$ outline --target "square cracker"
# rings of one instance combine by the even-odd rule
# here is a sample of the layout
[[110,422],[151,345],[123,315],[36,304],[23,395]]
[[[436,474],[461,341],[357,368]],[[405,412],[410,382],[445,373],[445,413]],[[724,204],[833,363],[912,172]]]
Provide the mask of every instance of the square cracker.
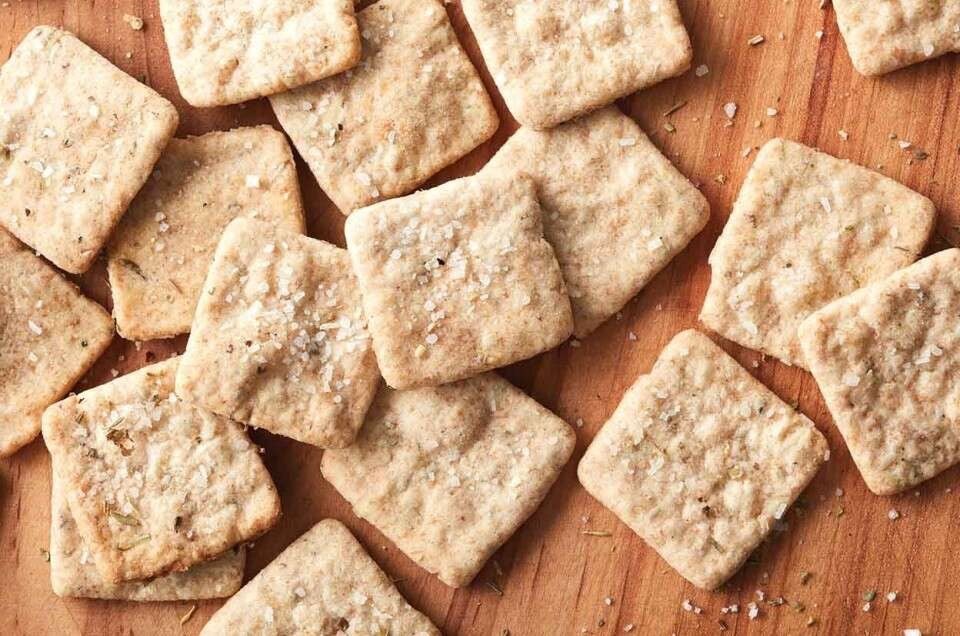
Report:
[[931,1],[927,0],[833,0],[838,23],[854,66],[860,73],[869,76],[882,74],[951,52],[960,52],[960,0]]
[[240,589],[246,557],[243,548],[236,548],[217,559],[196,565],[187,570],[144,581],[130,581],[117,584],[107,584],[101,578],[79,533],[63,492],[61,481],[54,470],[52,477],[50,550],[51,583],[54,593],[62,597],[110,599],[141,601],[164,601],[221,598],[230,596]]
[[177,126],[179,118],[172,104],[148,87],[136,81],[67,32],[44,25],[31,30],[0,70],[0,224],[63,270],[78,274],[89,268],[128,205],[144,182]]
[[189,331],[203,282],[222,231],[231,220],[240,217],[260,219],[293,231],[305,231],[302,205],[293,156],[283,134],[265,125],[171,141],[147,182],[121,220],[108,247],[108,270],[114,301],[114,315],[120,335],[135,341],[169,337]]
[[87,298],[71,283],[60,276],[54,269],[0,228],[0,457],[9,455],[34,439],[40,431],[42,410],[66,394],[108,347],[113,337],[113,326],[109,314],[97,303]]
[[324,452],[321,469],[324,477],[351,503],[356,514],[373,524],[413,560],[454,588],[469,584],[490,557],[539,506],[573,451],[575,436],[571,427],[497,375],[488,373],[460,382],[434,388],[397,391],[384,387],[377,396],[356,443],[347,449]]
[[360,295],[347,252],[330,244],[254,221],[240,218],[227,226],[208,275],[191,334],[177,373],[176,392],[187,401],[225,416],[321,447],[342,447],[352,443],[379,384],[380,376],[363,314]]
[[482,174],[445,183],[439,187],[361,209],[348,218],[345,229],[349,251],[363,294],[363,301],[380,369],[388,384],[395,388],[435,385],[462,379],[530,357],[560,344],[571,334],[573,325],[570,304],[553,250],[543,237],[541,214],[533,182],[524,175]]
[[178,359],[172,359],[142,369],[52,405],[43,414],[43,434],[79,533],[91,554],[100,575],[106,583],[145,579],[186,568],[217,557],[236,545],[259,536],[274,524],[280,513],[279,497],[256,449],[238,424],[185,403],[172,392]]
[[794,365],[805,366],[797,335],[798,325],[818,308],[915,261],[930,236],[936,215],[933,203],[925,197],[878,173],[787,140],[775,139],[762,146],[748,174],[723,231],[709,257],[712,278],[700,317],[704,324],[726,338]]
[[630,118],[610,107],[544,132],[521,127],[504,145],[484,170],[526,173],[534,179],[543,213],[544,236],[555,250],[571,300],[576,337],[584,337],[618,311],[700,231],[709,219],[709,205],[701,193],[664,157]]
[[253,0],[160,0],[159,7],[173,71],[182,95],[192,106],[203,107],[233,104],[287,90],[342,72],[358,62],[361,51],[360,37],[354,13],[353,0]]
[[817,311],[800,326],[800,339],[812,372],[856,464],[872,492],[885,496],[908,489],[960,462],[960,270],[960,250],[950,249],[926,258]]
[[608,0],[581,0],[577,2],[553,2],[546,0],[463,0],[461,4],[466,18],[476,38],[486,64],[510,111],[522,125],[538,129],[548,128],[610,103],[624,96],[686,71],[692,61],[692,48],[675,0],[667,0],[612,3]]
[[331,518],[318,523],[288,547],[222,607],[203,628],[201,636],[216,636],[228,634],[346,634],[391,634],[415,636],[439,636],[440,632],[428,618],[409,605],[390,580],[342,523]]
[[500,122],[479,76],[463,50],[441,4],[435,0],[381,0],[357,14],[364,40],[360,65],[343,74],[269,99],[278,118],[325,192],[344,214],[371,203],[411,192],[435,173],[459,159],[492,136]]
[[665,561],[687,580],[704,589],[716,588],[734,574],[796,499],[829,455],[828,445],[811,421],[783,402],[704,335],[692,330],[680,333],[666,346],[650,373],[638,379],[590,445],[578,467],[578,477],[586,489],[648,543]]

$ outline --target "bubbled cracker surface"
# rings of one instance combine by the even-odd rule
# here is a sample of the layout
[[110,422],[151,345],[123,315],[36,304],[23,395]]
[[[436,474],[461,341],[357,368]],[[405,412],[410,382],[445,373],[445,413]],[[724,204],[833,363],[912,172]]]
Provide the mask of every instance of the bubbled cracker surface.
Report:
[[166,337],[188,332],[206,274],[222,231],[233,218],[255,218],[292,231],[304,232],[303,210],[293,157],[283,135],[267,126],[258,126],[171,141],[148,180],[117,227],[108,249],[108,269],[118,330],[127,340],[143,340]]
[[833,4],[837,14],[837,21],[855,68],[864,75],[878,75],[951,52],[960,52],[960,0],[835,0]]
[[831,304],[812,315],[800,328],[801,339],[810,367],[853,458],[870,489],[877,494],[893,494],[915,486],[960,461],[960,250],[952,249],[930,256],[880,281]]
[[251,220],[235,220],[225,231],[208,276],[188,344],[177,374],[177,391],[184,399],[231,418],[321,447],[339,447],[352,443],[375,392],[380,379],[361,304],[360,295],[346,251],[326,243]]
[[177,127],[178,117],[173,105],[149,88],[134,80],[66,31],[42,25],[31,30],[0,70],[0,222],[12,233],[63,270],[73,273],[83,273],[92,263]]
[[540,129],[551,127],[667,78],[678,75],[688,69],[692,58],[692,48],[675,0],[632,1],[586,0],[559,2],[552,0],[462,0],[462,7],[488,68],[510,111],[522,125]]
[[748,174],[725,227],[709,258],[712,278],[700,317],[704,324],[726,338],[799,367],[805,365],[796,332],[800,323],[818,308],[917,260],[932,230],[936,212],[930,200],[885,176],[787,140],[773,139],[762,148]]
[[84,544],[63,493],[61,481],[54,470],[52,475],[51,522],[49,557],[52,589],[60,597],[69,597],[147,601],[189,600],[227,597],[239,590],[242,581],[245,559],[243,548],[234,549],[217,559],[196,565],[185,571],[173,573],[145,581],[131,581],[115,584],[105,583],[97,571],[90,552]]
[[172,65],[179,89],[186,100],[194,106],[209,106],[233,104],[287,90],[336,74],[353,66],[360,57],[360,40],[352,0],[161,0],[159,6]]
[[539,506],[572,453],[575,437],[571,427],[495,374],[484,374],[465,381],[434,388],[398,391],[384,387],[378,394],[355,445],[323,454],[322,474],[352,504],[354,512],[374,525],[420,566],[437,575],[446,584],[457,587],[468,585],[487,560]]
[[585,488],[640,536],[686,579],[703,589],[714,589],[735,573],[806,486],[828,454],[827,442],[807,418],[790,408],[702,334],[692,330],[679,333],[663,351],[649,374],[638,378],[592,443],[579,464],[578,475]]
[[63,278],[50,266],[0,227],[0,457],[11,454],[34,439],[40,431],[42,410],[66,394],[110,344],[113,336],[112,322],[106,311],[98,304],[82,295],[74,285]]
[[337,520],[328,519],[318,523],[288,547],[223,606],[202,629],[201,636],[216,636],[230,634],[299,634],[372,636],[381,634],[417,636],[439,636],[440,632],[427,618],[408,604],[388,577],[368,555],[346,527]]
[[613,106],[544,132],[521,127],[505,144],[484,170],[527,173],[534,179],[543,213],[544,236],[555,250],[571,300],[576,336],[584,337],[618,311],[702,229],[709,217],[709,205],[699,191],[657,150],[640,128]]
[[278,119],[326,193],[344,214],[383,199],[407,194],[444,167],[451,164],[494,135],[500,121],[478,75],[461,46],[442,6],[435,0],[381,0],[357,14],[363,39],[363,53],[360,63],[346,73],[270,98]]
[[530,357],[560,344],[572,333],[572,315],[561,273],[552,248],[543,238],[540,209],[532,180],[525,176],[484,174],[448,182],[439,187],[361,209],[348,218],[345,229],[348,247],[360,285],[380,370],[389,385],[396,388],[435,385],[458,380]]
[[178,359],[172,359],[142,369],[52,405],[43,415],[43,434],[78,529],[103,579],[110,583],[147,578],[186,568],[216,557],[241,542],[251,540],[271,527],[279,515],[279,497],[256,449],[236,423],[186,404],[172,392]]

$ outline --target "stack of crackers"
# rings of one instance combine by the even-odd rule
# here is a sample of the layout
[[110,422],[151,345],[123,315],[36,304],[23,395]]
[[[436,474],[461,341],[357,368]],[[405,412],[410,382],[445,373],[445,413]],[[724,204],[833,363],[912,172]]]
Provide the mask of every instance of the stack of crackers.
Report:
[[[308,237],[293,152],[283,134],[266,125],[174,139],[178,115],[169,101],[127,75],[64,30],[37,26],[0,70],[0,224],[2,330],[0,334],[0,454],[12,454],[42,432],[53,462],[51,564],[54,592],[63,595],[142,601],[234,596],[203,630],[207,634],[285,632],[438,634],[430,620],[411,607],[341,522],[322,520],[241,589],[245,546],[277,523],[281,499],[246,428],[260,428],[324,449],[322,475],[400,550],[451,587],[468,585],[491,556],[539,506],[573,453],[576,436],[570,426],[492,371],[587,336],[621,309],[703,229],[710,215],[706,199],[612,102],[689,68],[692,48],[675,3],[535,3],[463,0],[462,6],[494,82],[521,127],[478,174],[414,193],[426,180],[489,140],[501,123],[483,83],[436,0],[381,0],[356,13],[350,0],[285,0],[254,10],[246,3],[161,0],[160,9],[175,77],[185,100],[203,108],[268,96],[282,127],[322,188],[347,217],[346,249]],[[710,259],[713,276],[700,319],[719,336],[813,372],[866,483],[878,495],[900,492],[959,462],[960,249],[918,260],[936,221],[931,201],[884,176],[780,138],[760,150]],[[752,377],[706,335],[691,329],[674,337],[650,372],[637,380],[579,462],[579,481],[692,583],[710,590],[733,575],[830,457],[817,427]],[[853,2],[834,0],[851,53],[863,72],[882,72],[956,47],[957,6],[891,26]],[[184,353],[78,394],[67,394],[110,344],[118,334],[134,341],[190,334]],[[59,273],[85,272],[103,252],[112,291],[112,317]],[[873,51],[877,28],[896,32],[896,54]]]

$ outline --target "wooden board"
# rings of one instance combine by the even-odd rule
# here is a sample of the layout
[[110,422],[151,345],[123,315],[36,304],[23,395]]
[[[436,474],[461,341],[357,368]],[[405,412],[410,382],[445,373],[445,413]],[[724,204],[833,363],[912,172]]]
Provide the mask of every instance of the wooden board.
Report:
[[[542,507],[496,555],[502,575],[489,563],[471,587],[456,592],[425,573],[352,512],[319,474],[319,450],[264,433],[255,434],[283,498],[284,518],[252,550],[247,575],[251,576],[317,520],[333,516],[348,524],[409,600],[449,634],[619,634],[631,623],[639,634],[720,633],[720,618],[732,634],[897,634],[909,626],[934,634],[960,634],[960,606],[955,602],[959,570],[960,470],[951,470],[904,497],[882,498],[871,495],[861,481],[809,375],[724,342],[724,346],[773,390],[813,418],[832,444],[833,457],[786,519],[788,527],[758,549],[752,562],[717,593],[704,593],[685,583],[638,538],[586,494],[576,481],[574,464],[623,393],[677,331],[694,325],[710,277],[706,258],[727,217],[734,196],[752,159],[742,152],[779,134],[879,169],[934,199],[942,216],[935,248],[960,236],[960,59],[952,55],[873,80],[854,73],[829,6],[822,11],[815,0],[680,0],[685,21],[694,38],[695,65],[708,64],[710,74],[699,78],[692,72],[621,102],[687,176],[701,185],[713,208],[708,228],[624,310],[622,320],[610,322],[576,348],[565,347],[504,371],[505,376],[572,423],[582,418],[576,454]],[[204,601],[182,629],[178,620],[193,603],[143,604],[58,599],[51,593],[48,578],[49,458],[41,440],[0,463],[0,634],[195,634],[220,604]],[[275,120],[264,100],[232,108],[200,110],[186,106],[173,81],[154,0],[11,0],[0,3],[0,60],[37,23],[61,25],[75,32],[119,66],[173,100],[181,112],[181,135]],[[89,387],[183,347],[182,339],[136,345],[118,340],[79,388]],[[300,163],[299,167],[312,235],[343,245],[342,219]],[[498,102],[504,123],[494,139],[431,181],[431,185],[477,170],[516,127]],[[759,619],[719,614],[720,607],[751,602],[757,590],[804,604],[804,611],[762,603]],[[109,305],[102,263],[80,281],[89,294]],[[448,12],[476,64],[483,64],[456,1]],[[898,146],[891,133],[930,153],[924,161]],[[124,13],[145,17],[146,30],[135,33],[123,20]],[[669,118],[677,132],[666,132],[664,112],[679,101],[687,104]],[[722,105],[735,101],[740,112],[728,128]],[[878,591],[870,612],[862,610],[864,592]],[[700,615],[681,609],[684,598],[704,609]],[[609,538],[582,535],[586,528],[612,532]],[[749,38],[763,34],[766,42],[749,47]],[[888,510],[898,509],[901,519],[888,521]],[[895,603],[885,600],[887,591],[900,592]],[[502,590],[502,596],[486,585],[493,580]]]

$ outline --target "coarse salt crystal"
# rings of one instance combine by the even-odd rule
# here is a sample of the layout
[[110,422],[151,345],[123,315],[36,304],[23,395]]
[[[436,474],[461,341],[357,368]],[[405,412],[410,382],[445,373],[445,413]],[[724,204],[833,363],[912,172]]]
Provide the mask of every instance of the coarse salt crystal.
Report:
[[260,177],[257,175],[246,175],[245,180],[245,184],[247,188],[255,189],[260,187]]

